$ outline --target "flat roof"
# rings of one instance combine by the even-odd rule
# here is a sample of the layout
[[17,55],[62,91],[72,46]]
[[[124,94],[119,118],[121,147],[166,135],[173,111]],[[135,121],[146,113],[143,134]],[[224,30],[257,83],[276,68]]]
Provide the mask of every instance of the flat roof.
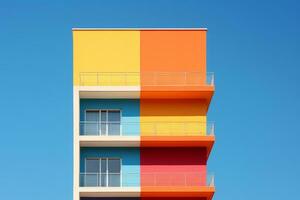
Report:
[[135,30],[200,30],[207,31],[207,28],[72,28],[72,31],[90,31],[107,30],[117,30],[115,31],[121,30],[125,31],[130,30],[130,31]]

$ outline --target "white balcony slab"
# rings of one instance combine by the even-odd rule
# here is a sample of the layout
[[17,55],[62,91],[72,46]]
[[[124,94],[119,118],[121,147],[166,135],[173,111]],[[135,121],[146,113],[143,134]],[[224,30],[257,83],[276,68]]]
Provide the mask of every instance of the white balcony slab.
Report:
[[85,98],[108,99],[113,98],[120,99],[124,98],[125,99],[139,99],[140,97],[140,86],[78,86],[77,89],[78,89],[80,98]]
[[80,187],[79,189],[80,197],[139,197],[140,195],[141,190],[140,187]]
[[140,136],[79,136],[80,146],[83,147],[139,147],[140,145]]

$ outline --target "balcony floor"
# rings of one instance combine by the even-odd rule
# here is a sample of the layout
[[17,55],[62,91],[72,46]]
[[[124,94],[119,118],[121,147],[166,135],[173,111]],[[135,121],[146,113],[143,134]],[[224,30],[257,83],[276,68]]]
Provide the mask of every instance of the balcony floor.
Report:
[[80,198],[81,197],[140,197],[141,189],[140,187],[79,187]]
[[203,147],[207,149],[208,156],[215,142],[215,136],[211,135],[209,136],[79,136],[80,147],[150,147],[148,148],[155,147]]

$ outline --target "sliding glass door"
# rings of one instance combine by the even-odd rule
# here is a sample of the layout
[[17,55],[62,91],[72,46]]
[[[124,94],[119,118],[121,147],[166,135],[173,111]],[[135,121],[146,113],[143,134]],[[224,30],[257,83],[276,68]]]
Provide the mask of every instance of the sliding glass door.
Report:
[[111,135],[109,136],[117,135],[121,135],[121,114],[120,110],[87,110],[86,113],[85,131],[85,135],[99,135],[104,136]]
[[117,158],[87,158],[86,161],[85,165],[86,170],[85,175],[84,185],[88,187],[93,187],[97,186],[102,187],[120,187],[121,185],[121,160]]

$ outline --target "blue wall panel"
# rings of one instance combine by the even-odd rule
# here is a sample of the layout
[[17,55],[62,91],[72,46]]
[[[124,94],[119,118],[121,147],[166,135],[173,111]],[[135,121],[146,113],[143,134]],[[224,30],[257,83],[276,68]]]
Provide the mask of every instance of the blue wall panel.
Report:
[[81,148],[80,159],[80,171],[81,173],[85,172],[85,159],[88,158],[104,158],[108,157],[117,158],[121,158],[122,160],[122,169],[121,167],[122,175],[122,180],[123,186],[140,186],[140,153],[139,148],[131,148],[133,147],[127,148],[120,147],[108,148],[97,148],[83,147]]
[[122,114],[121,122],[122,130],[122,135],[131,136],[138,136],[140,133],[140,102],[139,100],[131,99],[81,99],[80,102],[80,121],[85,121],[85,110],[92,109],[120,109]]

